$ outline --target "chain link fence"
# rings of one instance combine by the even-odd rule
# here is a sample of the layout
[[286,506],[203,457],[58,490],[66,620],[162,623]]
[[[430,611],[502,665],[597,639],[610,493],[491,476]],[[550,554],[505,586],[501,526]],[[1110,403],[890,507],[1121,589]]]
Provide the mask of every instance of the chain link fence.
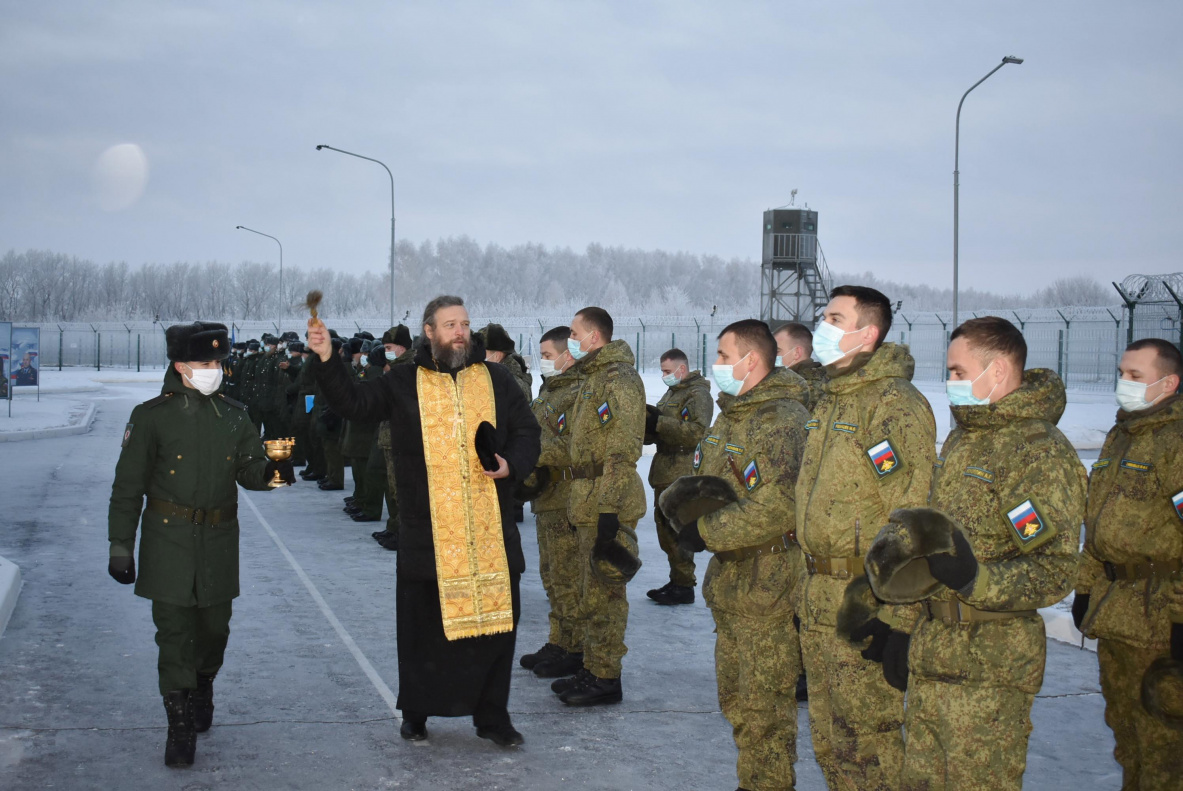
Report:
[[[1155,336],[1183,344],[1183,313],[1178,306],[1142,303],[1136,307],[1132,332],[1126,307],[973,311],[962,314],[961,319],[990,315],[1003,316],[1021,328],[1029,346],[1028,367],[1044,367],[1057,371],[1071,389],[1102,392],[1114,388],[1120,355],[1129,340]],[[41,368],[81,367],[141,370],[162,369],[166,363],[164,324],[155,322],[110,322],[106,323],[50,323],[26,325],[41,327]],[[746,316],[717,316],[713,317],[667,316],[616,318],[614,334],[632,347],[640,372],[658,371],[661,354],[674,346],[683,350],[694,367],[704,369],[714,361],[716,335],[724,326]],[[936,382],[945,380],[945,352],[953,326],[950,312],[920,313],[901,311],[895,317],[889,340],[909,345],[916,360],[916,381]],[[503,325],[531,366],[536,368],[538,340],[547,329],[570,322],[569,315],[533,318],[473,316],[474,328],[495,320]],[[237,342],[286,329],[304,333],[302,324],[277,325],[273,322],[226,322]],[[381,318],[331,321],[331,326],[345,337],[366,329],[378,338],[387,327]]]

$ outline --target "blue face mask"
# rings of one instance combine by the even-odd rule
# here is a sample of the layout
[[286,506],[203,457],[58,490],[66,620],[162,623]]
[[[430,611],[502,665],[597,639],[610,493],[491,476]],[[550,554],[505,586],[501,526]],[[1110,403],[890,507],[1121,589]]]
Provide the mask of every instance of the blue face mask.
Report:
[[996,388],[997,384],[985,398],[978,398],[973,395],[973,384],[986,373],[987,368],[973,380],[947,380],[946,385],[946,392],[951,406],[981,406],[990,404],[990,397]]
[[679,384],[683,380],[677,375],[676,371],[667,375],[663,375],[662,382],[668,387],[672,388]]
[[[743,387],[743,383],[747,375],[742,380],[735,380],[733,373],[734,365],[721,365],[717,364],[712,366],[712,375],[716,384],[723,393],[734,396],[738,396]],[[740,362],[747,359],[747,354]]]
[[387,361],[393,361],[397,359],[398,355],[396,352],[387,350],[384,354]]
[[848,351],[843,351],[840,347],[841,339],[847,334],[853,334],[862,331],[865,327],[848,332],[844,332],[836,326],[823,320],[814,331],[813,344],[813,356],[824,366],[828,366],[863,347],[863,343]]
[[575,360],[582,360],[589,352],[582,350],[582,342],[569,337],[567,342],[569,352]]

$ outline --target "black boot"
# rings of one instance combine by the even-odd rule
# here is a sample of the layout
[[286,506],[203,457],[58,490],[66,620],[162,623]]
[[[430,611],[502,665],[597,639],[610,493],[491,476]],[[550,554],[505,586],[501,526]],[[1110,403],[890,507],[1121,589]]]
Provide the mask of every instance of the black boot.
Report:
[[618,703],[622,701],[622,687],[620,678],[610,679],[600,678],[588,673],[588,680],[566,691],[560,696],[560,700],[570,706],[591,706]]
[[524,738],[520,732],[516,731],[509,722],[501,725],[478,727],[476,732],[478,737],[492,741],[499,746],[506,747],[519,746],[524,744]]
[[165,765],[169,767],[187,767],[193,765],[195,753],[196,738],[189,690],[174,690],[166,694],[163,699],[168,721],[165,756]]
[[669,582],[660,588],[648,590],[646,594],[648,598],[656,600],[659,597],[663,595],[673,586],[673,582]]
[[551,686],[552,691],[560,696],[564,693],[594,678],[586,669],[581,668],[571,677],[559,679],[553,682]]
[[373,516],[367,515],[362,511],[351,516],[352,520],[356,522],[374,522],[382,520],[380,516]]
[[650,597],[659,605],[672,605],[689,604],[695,601],[694,587],[675,585],[671,583],[668,587],[663,590],[654,591]]
[[388,532],[385,535],[378,538],[378,543],[385,549],[392,551],[397,551],[399,546],[399,539],[397,533]]
[[213,699],[213,683],[215,676],[197,673],[197,689],[190,693],[190,702],[193,713],[194,725],[196,733],[203,733],[209,730],[212,724],[214,708]]
[[402,724],[400,728],[400,735],[402,739],[409,741],[422,741],[427,739],[426,721],[427,717],[415,714],[409,714],[404,710]]
[[558,646],[548,642],[541,649],[536,652],[523,655],[519,661],[522,667],[528,669],[532,669],[539,663],[556,657],[565,652]]
[[533,668],[534,674],[540,678],[561,678],[578,672],[583,666],[583,652],[573,653],[560,649],[562,653],[553,657],[538,662]]

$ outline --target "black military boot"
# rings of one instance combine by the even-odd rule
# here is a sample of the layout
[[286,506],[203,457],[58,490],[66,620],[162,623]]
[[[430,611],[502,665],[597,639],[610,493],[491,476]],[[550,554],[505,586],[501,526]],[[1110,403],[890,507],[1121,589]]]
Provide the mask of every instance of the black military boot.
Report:
[[193,713],[194,726],[197,733],[203,733],[209,730],[212,724],[214,708],[213,699],[213,683],[215,676],[197,673],[197,689],[190,693],[190,703]]
[[588,673],[587,679],[582,683],[568,690],[560,695],[560,700],[567,705],[576,706],[591,706],[618,703],[622,701],[622,687],[620,678],[610,679],[600,678]]
[[591,673],[582,667],[571,677],[559,679],[553,682],[551,686],[552,692],[561,695],[571,689],[584,683],[588,680],[594,678]]
[[388,532],[377,539],[380,546],[390,551],[397,551],[399,546],[399,538],[397,533],[392,532]]
[[652,589],[646,592],[647,597],[655,600],[667,591],[673,586],[673,582],[669,582],[660,588]]
[[532,653],[523,655],[519,661],[522,667],[528,669],[532,669],[540,662],[554,658],[565,652],[558,646],[548,642],[539,651]]
[[408,712],[403,710],[403,721],[400,727],[400,737],[405,740],[410,741],[422,741],[427,739],[426,716]]
[[532,669],[535,675],[540,678],[559,678],[568,676],[579,671],[583,666],[583,652],[573,653],[560,649],[561,654],[539,661]]
[[478,737],[489,740],[502,747],[515,747],[524,744],[524,737],[509,722],[494,726],[478,726],[476,732]]
[[656,591],[651,597],[657,604],[671,606],[671,605],[690,604],[695,601],[695,595],[694,588],[690,586],[682,586],[671,584],[663,590]]
[[189,690],[174,690],[164,695],[163,700],[168,722],[165,756],[165,765],[169,767],[187,767],[193,764],[195,755],[196,737]]

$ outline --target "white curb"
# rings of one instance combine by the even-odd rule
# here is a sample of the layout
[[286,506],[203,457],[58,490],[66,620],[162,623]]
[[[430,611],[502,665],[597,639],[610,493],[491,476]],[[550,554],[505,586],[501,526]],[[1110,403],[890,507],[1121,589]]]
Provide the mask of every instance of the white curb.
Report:
[[14,610],[23,584],[19,568],[14,564],[0,556],[0,636],[2,636],[9,619]]
[[22,431],[0,432],[0,443],[27,440],[60,437],[88,433],[94,418],[96,410],[96,402],[91,402],[83,419],[79,424],[75,425]]

